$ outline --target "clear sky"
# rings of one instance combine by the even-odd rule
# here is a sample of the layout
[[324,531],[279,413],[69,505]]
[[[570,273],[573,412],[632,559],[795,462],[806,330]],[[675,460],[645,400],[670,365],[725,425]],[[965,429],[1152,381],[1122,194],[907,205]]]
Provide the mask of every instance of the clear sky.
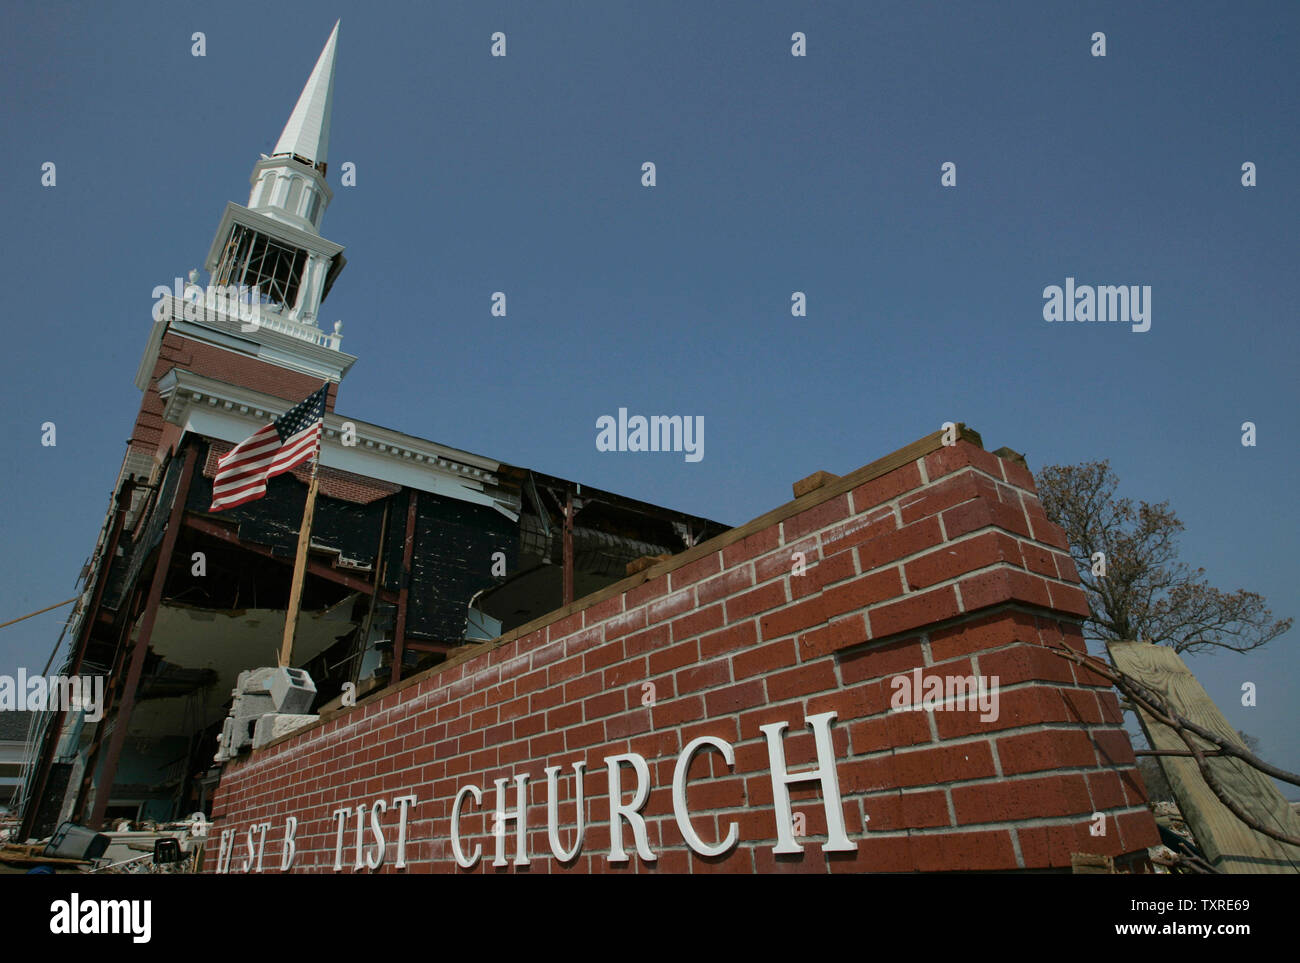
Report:
[[[225,202],[244,202],[258,153],[270,151],[336,18],[342,16],[329,163],[333,199],[322,232],[347,247],[348,264],[324,306],[322,322],[345,321],[343,347],[360,358],[340,389],[339,412],[474,452],[737,525],[790,499],[790,483],[819,469],[843,474],[956,420],[1027,454],[1031,468],[1108,457],[1131,498],[1170,502],[1186,525],[1182,555],[1220,588],[1260,591],[1279,615],[1298,615],[1297,520],[1297,62],[1300,4],[1272,3],[565,2],[8,4],[0,40],[0,278],[7,293],[1,366],[0,621],[69,597],[101,524],[141,395],[131,383],[151,326],[152,288],[203,264]],[[1234,725],[1259,737],[1266,759],[1299,771],[1297,629],[1254,654],[1192,657],[1189,664]],[[1089,284],[1151,285],[1151,328],[1044,322],[1042,289],[1070,277]],[[597,452],[595,421],[618,411],[704,417],[705,455]],[[0,630],[0,673],[43,667],[68,608]],[[490,57],[490,34],[507,33],[507,57]],[[1258,706],[1240,706],[1241,682],[1257,683]],[[507,293],[507,317],[490,316],[492,292]],[[793,291],[806,292],[807,317],[791,317]],[[1256,423],[1258,446],[1242,447],[1242,422]],[[793,32],[807,34],[807,57],[791,56]],[[1106,57],[1090,56],[1093,32],[1106,33]],[[339,185],[343,162],[356,164],[356,187]],[[657,165],[657,187],[641,186],[643,162]],[[940,166],[955,163],[957,186],[941,187]],[[57,446],[40,445],[45,421],[57,424]],[[1256,164],[1258,187],[1242,187],[1244,162]],[[191,56],[193,32],[206,34],[206,57]],[[41,186],[44,162],[56,163],[57,186]]]

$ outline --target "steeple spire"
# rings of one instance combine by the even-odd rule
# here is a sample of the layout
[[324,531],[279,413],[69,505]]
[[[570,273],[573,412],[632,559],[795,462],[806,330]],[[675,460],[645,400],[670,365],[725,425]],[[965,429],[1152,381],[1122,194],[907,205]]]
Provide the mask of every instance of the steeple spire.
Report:
[[[337,21],[271,156],[263,155],[253,168],[248,205],[228,204],[205,263],[214,285],[256,290],[263,311],[259,324],[239,329],[242,340],[262,343],[260,358],[276,352],[280,363],[316,374],[331,371],[315,361],[304,362],[283,347],[284,335],[311,343],[316,354],[327,343],[337,352],[338,328],[332,336],[321,331],[317,320],[320,306],[345,263],[343,247],[321,236],[320,223],[333,195],[325,177],[338,31]],[[306,349],[296,346],[298,356]]]
[[318,234],[323,213],[333,196],[325,177],[332,108],[335,60],[340,21],[336,21],[332,31],[270,156],[264,155],[254,168],[248,205],[251,210],[309,233]]
[[276,144],[272,156],[292,156],[302,160],[324,172],[327,156],[334,83],[335,56],[340,21],[337,21],[297,102],[293,111]]

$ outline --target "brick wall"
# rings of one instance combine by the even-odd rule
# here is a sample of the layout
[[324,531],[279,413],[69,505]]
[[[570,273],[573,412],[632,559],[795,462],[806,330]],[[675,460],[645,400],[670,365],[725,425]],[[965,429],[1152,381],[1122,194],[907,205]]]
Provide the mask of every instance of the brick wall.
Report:
[[[131,447],[152,454],[165,450],[179,439],[180,429],[165,422],[162,416],[164,407],[157,388],[158,381],[175,367],[231,384],[247,387],[297,404],[321,386],[321,379],[215,346],[194,341],[169,330],[164,334],[149,386],[145,392],[130,441]],[[333,382],[327,394],[327,411],[333,411],[338,385]]]
[[[365,805],[363,853],[378,856],[370,823],[375,800],[383,799],[384,872],[459,872],[449,841],[454,802],[460,793],[459,837],[464,850],[483,849],[473,872],[493,871],[496,780],[506,780],[502,808],[514,809],[516,776],[527,775],[528,872],[787,872],[1068,869],[1071,852],[1128,854],[1158,842],[1113,690],[1043,647],[1050,640],[1083,647],[1077,619],[1088,611],[1060,530],[1045,519],[1029,472],[966,441],[945,448],[937,433],[743,526],[456,659],[226,767],[215,801],[216,829],[205,868],[214,871],[221,831],[235,831],[233,870],[243,864],[249,826],[267,823],[263,870],[278,871],[287,815],[297,819],[293,872],[334,872],[339,827],[334,810]],[[778,747],[791,774],[822,762],[813,721],[827,730],[848,847],[829,852],[825,786],[806,781],[790,786],[790,813],[803,850],[779,855],[772,747]],[[897,678],[919,667],[923,676],[998,676],[999,717],[950,706],[934,711],[890,711]],[[631,803],[639,779],[631,753],[644,759],[649,793],[639,810],[653,863],[638,855],[632,822],[618,820],[628,862],[611,862],[611,772],[617,772],[623,804]],[[708,849],[736,829],[739,840],[721,856],[703,856],[688,846],[674,808],[673,777],[682,748],[705,735],[734,749],[734,766],[727,766],[721,743],[702,748],[683,773],[689,826]],[[558,826],[562,848],[575,840],[574,762],[584,762],[585,835],[580,855],[565,864],[551,855],[546,767],[560,767]],[[349,814],[342,832],[341,870],[355,871],[356,818]],[[398,797],[408,795],[405,864],[397,868]],[[505,822],[504,853],[515,861],[515,822]],[[1105,835],[1090,835],[1097,812],[1104,814]]]

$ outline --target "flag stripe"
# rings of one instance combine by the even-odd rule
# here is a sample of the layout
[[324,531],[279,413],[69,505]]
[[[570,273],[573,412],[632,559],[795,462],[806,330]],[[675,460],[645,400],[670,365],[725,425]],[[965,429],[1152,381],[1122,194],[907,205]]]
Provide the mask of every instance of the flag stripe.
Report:
[[292,448],[288,445],[265,454],[265,456],[247,460],[221,471],[214,483],[214,491],[228,483],[237,483],[248,477],[261,476],[269,477],[286,469],[278,467],[288,460],[301,453],[301,444],[306,443],[315,443],[319,438],[320,433],[317,429],[294,437],[301,440],[294,443]]
[[[282,471],[259,474],[236,483],[222,486],[214,491],[214,503],[227,500],[233,496],[237,496],[253,489],[260,489],[264,492],[267,482],[270,478],[285,473]],[[310,449],[301,456],[293,465],[286,466],[285,471],[310,458],[311,454]]]
[[213,500],[208,512],[216,512],[263,497],[270,478],[288,471],[311,458],[319,451],[322,431],[327,384],[269,425],[264,426],[217,460],[217,473],[213,480]]
[[268,437],[259,433],[242,443],[217,461],[219,470],[224,470],[266,450],[268,445],[273,449],[279,442],[278,436],[272,431]]
[[290,469],[310,457],[319,438],[319,432],[313,432],[302,438],[291,448],[283,448],[275,455],[246,466],[247,470],[239,470],[233,469],[223,473],[214,480],[213,493],[246,487],[251,482],[261,482]]

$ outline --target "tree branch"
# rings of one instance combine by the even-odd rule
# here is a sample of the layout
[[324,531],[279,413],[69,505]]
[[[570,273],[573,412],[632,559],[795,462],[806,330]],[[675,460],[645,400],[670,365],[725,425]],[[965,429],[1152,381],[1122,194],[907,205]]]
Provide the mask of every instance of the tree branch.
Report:
[[1105,662],[1090,655],[1082,655],[1065,645],[1047,642],[1048,649],[1104,677],[1153,718],[1175,731],[1190,750],[1206,783],[1223,804],[1243,823],[1260,833],[1281,842],[1300,847],[1300,838],[1268,827],[1243,810],[1222,785],[1210,768],[1203,751],[1189,735],[1194,735],[1218,747],[1224,755],[1237,758],[1261,772],[1295,785],[1300,785],[1300,776],[1272,766],[1253,754],[1173,712],[1164,698]]

